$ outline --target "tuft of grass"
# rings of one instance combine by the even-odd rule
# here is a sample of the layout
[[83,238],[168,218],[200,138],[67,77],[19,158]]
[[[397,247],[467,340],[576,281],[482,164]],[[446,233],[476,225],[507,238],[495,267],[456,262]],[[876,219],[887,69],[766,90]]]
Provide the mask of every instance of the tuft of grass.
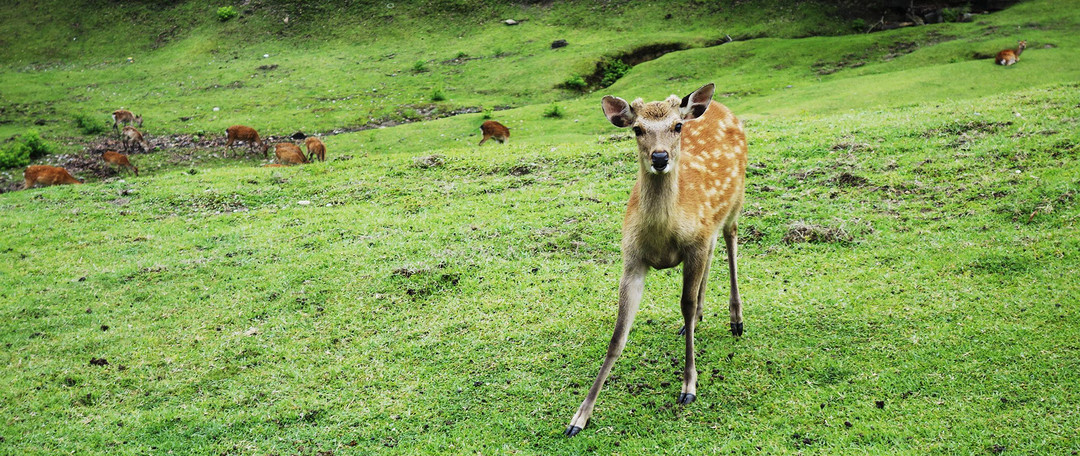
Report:
[[216,14],[219,21],[224,22],[229,20],[237,16],[238,14],[237,10],[232,6],[224,6],[217,9]]
[[432,90],[430,97],[431,101],[437,102],[446,100],[446,95],[442,87],[437,87]]
[[36,130],[29,130],[17,138],[0,149],[0,168],[17,168],[26,166],[32,161],[53,153],[56,151],[56,146],[48,141],[44,140]]
[[77,129],[84,135],[91,136],[103,134],[108,131],[107,124],[104,120],[91,115],[80,113],[74,116],[73,121]]
[[565,113],[565,109],[558,104],[552,103],[543,111],[542,116],[546,118],[551,118],[556,119],[564,117]]

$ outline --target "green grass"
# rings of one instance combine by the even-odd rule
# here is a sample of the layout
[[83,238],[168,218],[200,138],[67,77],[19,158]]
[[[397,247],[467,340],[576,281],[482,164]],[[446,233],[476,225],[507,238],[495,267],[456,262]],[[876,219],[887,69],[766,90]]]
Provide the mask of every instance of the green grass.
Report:
[[[498,93],[460,95],[450,81],[441,86],[455,107],[517,98],[519,108],[492,113],[514,133],[508,145],[475,146],[481,113],[326,137],[328,162],[288,168],[259,168],[261,156],[223,160],[219,150],[166,149],[132,156],[141,176],[1,194],[0,216],[0,454],[584,454],[795,454],[1069,454],[1080,450],[1080,285],[1070,275],[1079,263],[1080,84],[1076,84],[1075,13],[1032,1],[974,23],[923,27],[864,36],[760,39],[674,53],[636,67],[604,93],[655,99],[714,79],[747,126],[751,163],[741,224],[740,275],[747,334],[736,340],[727,333],[725,268],[717,257],[698,336],[699,400],[687,407],[674,406],[682,363],[678,269],[650,273],[637,323],[585,431],[571,440],[560,435],[597,374],[614,319],[620,269],[619,226],[636,171],[631,140],[604,121],[596,94],[546,94],[568,74]],[[4,48],[2,132],[20,133],[36,118],[11,115],[12,106],[50,118],[116,109],[120,91],[174,72],[198,86],[267,61],[254,52],[217,68],[184,56],[205,57],[209,27],[254,27],[263,16],[245,13],[222,24],[213,5],[182,3],[175,9],[199,11],[192,35],[136,57],[135,67],[95,62],[124,45],[87,46],[88,57],[43,70],[26,70],[45,41]],[[353,114],[318,117],[292,107],[328,90],[359,94],[350,81],[409,78],[347,73],[345,63],[274,83],[271,76],[232,90],[143,89],[148,130],[168,133],[217,132],[217,122],[266,124],[278,133],[341,128]],[[452,25],[496,42],[503,33],[535,33],[538,50],[566,29],[596,25],[605,40],[632,26],[639,11],[619,3],[624,15],[600,21],[577,3],[551,10],[524,8],[530,19],[516,29],[456,11]],[[277,71],[336,60],[372,43],[312,45],[301,53],[302,32],[283,29],[283,42],[261,42],[235,31],[247,50],[282,51]],[[1009,45],[1014,36],[982,36],[993,25],[1059,47],[1028,50],[1017,67],[1003,68],[964,56]],[[224,104],[228,90],[244,95],[237,106],[182,123],[165,114],[175,103]],[[440,56],[487,55],[481,47],[435,45],[411,43],[393,59],[406,73],[428,45]],[[892,43],[931,40],[933,30],[959,37],[887,59]],[[71,120],[40,126],[59,142],[81,137]],[[820,75],[851,53],[866,51],[865,65]],[[163,66],[125,82],[119,75],[155,58]],[[798,227],[819,229],[822,242],[788,242]],[[395,87],[429,99],[435,86],[414,80]],[[519,75],[501,65],[483,84],[498,87]],[[96,87],[82,102],[59,95],[75,85]],[[140,36],[160,23],[136,4],[129,13],[150,23]],[[442,78],[443,65],[432,60],[424,77]],[[362,109],[395,109],[390,95]],[[555,102],[564,111],[561,118],[543,117]],[[545,61],[520,58],[527,71]],[[56,46],[57,62],[75,50]]]

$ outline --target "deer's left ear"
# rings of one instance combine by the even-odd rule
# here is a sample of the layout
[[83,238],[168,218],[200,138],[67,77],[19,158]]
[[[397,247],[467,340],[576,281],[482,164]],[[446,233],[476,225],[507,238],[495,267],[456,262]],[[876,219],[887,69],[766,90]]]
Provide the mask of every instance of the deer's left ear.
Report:
[[690,94],[682,98],[679,110],[684,120],[694,119],[700,117],[707,109],[711,102],[714,92],[714,83],[709,83]]

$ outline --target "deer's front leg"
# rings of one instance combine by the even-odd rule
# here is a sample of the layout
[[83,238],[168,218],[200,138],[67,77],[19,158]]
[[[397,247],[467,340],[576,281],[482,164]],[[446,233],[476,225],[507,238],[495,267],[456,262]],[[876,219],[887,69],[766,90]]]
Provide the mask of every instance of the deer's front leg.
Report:
[[697,375],[694,350],[694,335],[698,319],[699,293],[703,278],[707,273],[709,257],[709,251],[703,248],[699,251],[689,253],[685,256],[683,266],[683,285],[681,303],[681,309],[684,320],[685,335],[685,364],[682,391],[677,400],[678,404],[684,405],[692,403],[696,398],[696,389]]
[[565,435],[572,437],[585,427],[592,413],[598,395],[615,362],[625,347],[629,331],[641,301],[645,277],[647,272],[647,266],[637,261],[631,262],[627,261],[624,265],[624,271],[620,282],[618,311],[614,331],[608,347],[606,355],[597,378],[565,431]]

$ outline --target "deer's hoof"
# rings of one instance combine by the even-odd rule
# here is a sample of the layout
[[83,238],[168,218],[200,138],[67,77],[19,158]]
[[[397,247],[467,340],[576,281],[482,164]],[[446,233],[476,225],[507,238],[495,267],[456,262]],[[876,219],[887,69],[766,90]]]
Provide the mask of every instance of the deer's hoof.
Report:
[[741,322],[739,323],[732,323],[731,326],[731,332],[735,337],[739,337],[743,335],[743,323]]
[[696,395],[691,393],[681,393],[677,401],[678,404],[683,405],[688,405],[696,400]]
[[571,425],[569,426],[568,426],[564,433],[564,435],[568,437],[572,437],[578,434],[582,429],[581,427]]
[[686,327],[684,324],[677,332],[677,335],[681,335],[679,336],[685,335]]

